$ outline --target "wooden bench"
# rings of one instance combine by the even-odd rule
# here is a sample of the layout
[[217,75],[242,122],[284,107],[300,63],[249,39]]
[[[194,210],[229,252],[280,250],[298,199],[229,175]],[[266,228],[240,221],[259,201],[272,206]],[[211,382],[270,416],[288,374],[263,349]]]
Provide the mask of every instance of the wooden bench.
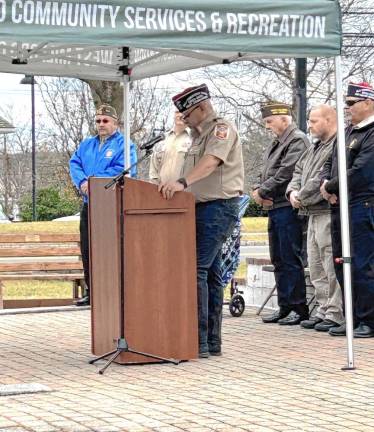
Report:
[[[84,275],[79,244],[80,238],[79,234],[67,234],[44,233],[40,234],[0,234],[0,308],[12,308],[46,306],[59,306],[73,304],[74,300],[78,298],[79,288],[84,286]],[[73,285],[72,297],[67,299],[34,299],[12,300],[3,300],[3,282],[10,280],[60,280],[71,281]]]

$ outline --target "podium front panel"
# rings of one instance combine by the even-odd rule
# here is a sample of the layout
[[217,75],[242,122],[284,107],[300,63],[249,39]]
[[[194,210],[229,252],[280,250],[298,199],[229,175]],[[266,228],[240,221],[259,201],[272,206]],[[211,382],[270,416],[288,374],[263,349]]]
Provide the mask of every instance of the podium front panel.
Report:
[[[198,353],[195,224],[195,209],[193,196],[188,193],[177,193],[171,201],[164,200],[158,192],[156,185],[131,179],[126,179],[123,191],[124,205],[124,272],[125,276],[124,305],[124,333],[130,348],[147,353],[184,360],[196,358]],[[119,317],[120,309],[120,264],[119,207],[120,191],[112,191],[103,199],[102,192],[95,191],[103,184],[103,179],[92,179],[90,186],[90,215],[92,294],[92,337],[94,354],[101,355],[116,348],[113,339],[117,339],[120,328]],[[119,362],[149,362],[153,360],[142,356],[125,353],[118,358]],[[98,204],[97,199],[102,200],[105,210]]]

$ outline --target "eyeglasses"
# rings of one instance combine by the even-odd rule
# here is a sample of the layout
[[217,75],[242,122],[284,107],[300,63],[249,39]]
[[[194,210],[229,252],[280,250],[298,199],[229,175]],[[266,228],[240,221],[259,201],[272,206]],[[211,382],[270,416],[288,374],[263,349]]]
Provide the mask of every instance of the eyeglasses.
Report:
[[107,119],[96,119],[96,124],[100,124],[101,123],[105,124],[109,123],[109,120]]
[[356,104],[356,103],[361,102],[364,100],[362,99],[360,100],[354,100],[346,101],[345,103],[347,107],[351,107]]
[[192,113],[194,111],[198,108],[200,108],[200,106],[198,105],[195,107],[189,112],[185,114],[183,114],[181,118],[183,119],[181,120],[184,120],[188,118]]

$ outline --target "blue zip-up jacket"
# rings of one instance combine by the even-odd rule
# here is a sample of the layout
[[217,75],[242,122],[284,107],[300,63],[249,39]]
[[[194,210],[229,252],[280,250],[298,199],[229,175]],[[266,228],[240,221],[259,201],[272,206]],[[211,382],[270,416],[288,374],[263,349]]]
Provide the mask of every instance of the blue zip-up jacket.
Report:
[[[70,161],[70,173],[73,183],[79,190],[82,183],[88,180],[89,176],[102,177],[113,177],[120,173],[124,170],[124,165],[128,166],[128,163],[124,164],[124,139],[122,134],[117,131],[107,138],[99,151],[100,140],[99,136],[90,137],[82,141],[78,148],[73,155]],[[136,148],[133,142],[130,142],[130,164],[135,163],[137,159]],[[135,177],[137,173],[136,166],[131,171],[131,176]],[[88,202],[88,197],[83,195],[84,202]]]

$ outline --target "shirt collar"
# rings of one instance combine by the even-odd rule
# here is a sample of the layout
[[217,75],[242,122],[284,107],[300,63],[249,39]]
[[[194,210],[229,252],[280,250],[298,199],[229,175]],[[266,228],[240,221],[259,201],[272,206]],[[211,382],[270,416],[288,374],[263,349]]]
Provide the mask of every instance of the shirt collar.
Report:
[[284,143],[292,131],[296,129],[296,125],[292,123],[292,124],[287,127],[281,136],[276,139],[281,143]]
[[102,140],[101,139],[99,135],[97,134],[96,136],[98,139],[100,143],[104,143],[106,142],[113,137],[118,133],[119,133],[117,129],[113,134],[107,137]]
[[336,133],[333,135],[326,141],[325,142],[321,141],[322,144],[326,145],[330,143],[335,141],[337,137],[337,134]]
[[374,123],[374,114],[373,114],[359,123],[352,128],[355,129],[360,129],[365,127],[372,123]]

